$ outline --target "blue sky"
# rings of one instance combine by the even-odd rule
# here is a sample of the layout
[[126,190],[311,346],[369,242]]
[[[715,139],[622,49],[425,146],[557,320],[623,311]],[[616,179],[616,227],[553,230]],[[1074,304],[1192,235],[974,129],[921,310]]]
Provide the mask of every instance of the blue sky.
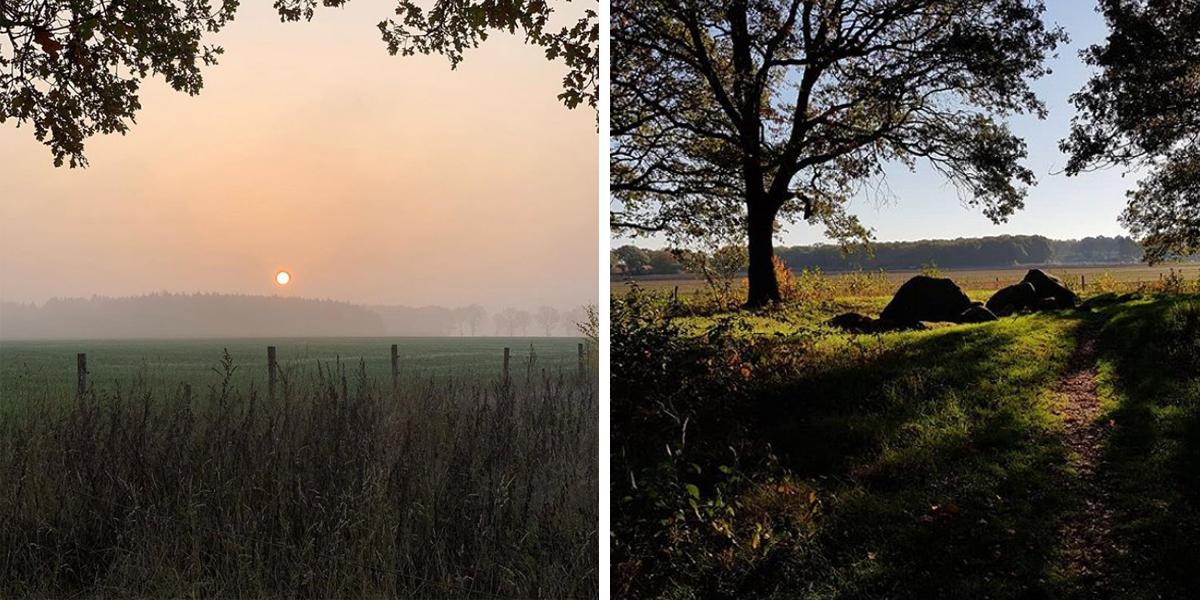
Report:
[[[1078,56],[1079,50],[1104,40],[1108,31],[1093,2],[1082,0],[1048,0],[1047,22],[1064,27],[1072,40],[1057,50],[1057,58],[1049,62],[1054,73],[1032,84],[1050,111],[1046,121],[1031,116],[1015,118],[1009,123],[1014,131],[1027,140],[1029,154],[1026,163],[1038,176],[1038,185],[1029,191],[1025,209],[1000,226],[993,224],[979,212],[963,206],[955,189],[934,171],[921,164],[913,174],[903,167],[889,168],[888,184],[895,198],[885,205],[878,205],[866,197],[853,201],[849,209],[874,231],[877,241],[889,241],[1015,234],[1038,234],[1057,239],[1074,239],[1087,236],[1127,234],[1116,220],[1125,205],[1125,192],[1136,183],[1136,177],[1114,169],[1068,177],[1060,173],[1067,159],[1058,149],[1058,142],[1067,136],[1075,112],[1068,97],[1083,86],[1091,72]],[[804,223],[786,224],[781,245],[800,245],[827,241],[821,228]],[[663,244],[657,240],[638,240],[639,245],[654,247]],[[613,240],[614,246],[629,242],[625,239]]]

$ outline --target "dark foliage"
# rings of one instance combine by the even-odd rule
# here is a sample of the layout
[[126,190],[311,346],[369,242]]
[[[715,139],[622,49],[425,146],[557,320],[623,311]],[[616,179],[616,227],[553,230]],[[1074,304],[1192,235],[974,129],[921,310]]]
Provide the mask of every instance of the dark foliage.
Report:
[[[216,6],[209,0],[152,0],[129,2],[114,0],[5,0],[0,8],[0,124],[12,119],[17,125],[32,124],[34,136],[50,148],[56,165],[87,166],[83,143],[94,134],[127,132],[141,107],[138,93],[144,79],[158,74],[175,89],[195,96],[204,85],[200,67],[214,65],[222,48],[203,44],[205,35],[216,33],[234,18],[240,1],[226,0]],[[567,66],[559,99],[571,109],[583,103],[595,109],[598,100],[599,26],[597,10],[583,8],[574,24],[553,25],[551,3],[539,0],[466,2],[439,0],[424,8],[406,0],[401,0],[394,11],[396,18],[382,21],[377,25],[391,54],[437,53],[448,57],[453,67],[462,60],[465,49],[476,47],[493,32],[521,33],[527,43],[543,48],[547,59],[561,61]],[[274,5],[283,21],[312,19],[318,3],[331,8],[344,5],[348,0],[277,0]]]
[[1136,189],[1128,193],[1130,203],[1120,219],[1145,246],[1147,258],[1154,262],[1175,255],[1200,254],[1200,1],[1102,0],[1099,6],[1111,31],[1105,43],[1083,50],[1083,59],[1097,71],[1082,91],[1071,97],[1080,114],[1075,118],[1070,137],[1062,142],[1062,149],[1071,155],[1066,172],[1073,174],[1099,167],[1118,166],[1149,171]]

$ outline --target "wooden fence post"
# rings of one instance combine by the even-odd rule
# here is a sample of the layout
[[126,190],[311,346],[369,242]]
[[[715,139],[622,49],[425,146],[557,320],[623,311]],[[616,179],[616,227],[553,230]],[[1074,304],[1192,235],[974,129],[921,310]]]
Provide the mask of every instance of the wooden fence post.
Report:
[[86,394],[88,385],[88,375],[86,353],[77,353],[77,395],[81,398]]
[[583,375],[585,371],[585,343],[578,343],[578,370],[580,375]]
[[277,373],[276,346],[268,346],[267,350],[268,352],[269,389],[269,396],[273,399],[276,393]]
[[1081,275],[1081,291],[1086,291],[1086,275],[1082,274]]
[[192,397],[192,389],[190,384],[184,384],[184,397],[185,403],[190,405]]
[[509,376],[510,354],[510,348],[506,347],[503,350],[503,377],[505,382],[507,383]]
[[392,385],[394,393],[398,388],[399,369],[398,352],[398,344],[391,344],[391,363]]

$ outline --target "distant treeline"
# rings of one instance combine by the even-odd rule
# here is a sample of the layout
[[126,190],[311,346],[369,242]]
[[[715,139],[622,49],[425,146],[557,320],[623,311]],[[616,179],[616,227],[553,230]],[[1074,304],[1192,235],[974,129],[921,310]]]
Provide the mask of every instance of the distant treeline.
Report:
[[41,306],[0,301],[0,338],[13,339],[62,338],[147,338],[238,337],[421,336],[496,335],[503,336],[580,335],[575,324],[586,319],[583,307],[562,311],[548,306],[532,312],[510,308],[491,314],[479,304],[454,308],[435,306],[418,307],[361,305],[338,301],[249,295],[160,293],[135,297],[107,298],[51,299]]
[[[918,270],[931,263],[942,269],[971,268],[999,268],[1024,265],[1064,264],[1129,264],[1142,262],[1143,252],[1139,244],[1130,237],[1088,237],[1077,240],[1054,240],[1041,236],[1005,236],[962,238],[950,240],[926,240],[907,242],[878,242],[871,245],[873,257],[861,248],[845,254],[839,245],[798,246],[778,248],[776,254],[793,270],[817,268],[828,271],[871,270]],[[637,275],[652,274],[671,274],[689,271],[689,253],[667,249],[647,250],[628,245],[612,251],[610,262],[613,274]]]

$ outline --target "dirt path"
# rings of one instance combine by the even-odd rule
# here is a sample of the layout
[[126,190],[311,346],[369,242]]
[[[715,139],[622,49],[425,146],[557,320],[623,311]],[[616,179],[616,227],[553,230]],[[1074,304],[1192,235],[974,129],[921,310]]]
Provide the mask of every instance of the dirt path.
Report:
[[1061,528],[1062,546],[1066,562],[1064,574],[1074,583],[1072,598],[1106,598],[1111,568],[1125,552],[1114,540],[1112,534],[1113,515],[1111,511],[1107,486],[1098,472],[1103,445],[1108,431],[1107,425],[1096,421],[1101,406],[1096,391],[1096,336],[1100,324],[1085,321],[1078,331],[1078,345],[1066,373],[1056,391],[1067,398],[1067,403],[1056,412],[1063,417],[1065,425],[1065,442],[1072,455],[1071,461],[1077,476],[1067,478],[1064,483],[1080,501],[1077,514],[1072,515]]

